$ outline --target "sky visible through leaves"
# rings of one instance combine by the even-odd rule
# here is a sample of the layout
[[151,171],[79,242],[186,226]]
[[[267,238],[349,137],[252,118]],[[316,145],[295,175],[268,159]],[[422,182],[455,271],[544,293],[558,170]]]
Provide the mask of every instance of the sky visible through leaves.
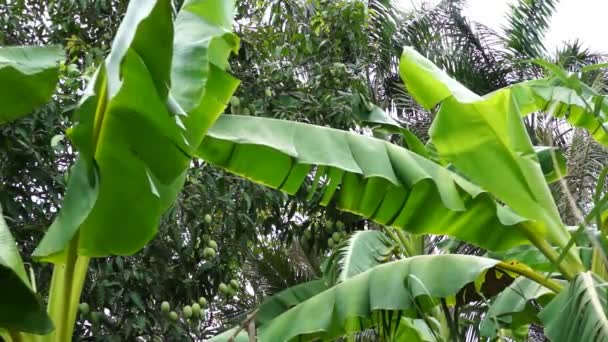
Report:
[[[583,42],[584,46],[601,53],[608,53],[608,39],[605,34],[605,15],[608,11],[608,0],[560,0],[550,25],[550,30],[547,35],[545,45],[551,53],[563,42],[578,39]],[[465,14],[471,19],[499,31],[505,23],[505,14],[508,10],[508,5],[515,0],[468,0]],[[423,3],[431,5],[436,4],[440,0],[400,0],[405,8],[418,7]]]

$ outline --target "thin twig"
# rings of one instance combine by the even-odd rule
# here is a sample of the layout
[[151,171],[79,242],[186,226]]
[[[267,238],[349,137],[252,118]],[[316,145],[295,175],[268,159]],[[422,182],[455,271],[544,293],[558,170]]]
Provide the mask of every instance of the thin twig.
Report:
[[[255,321],[255,316],[259,310],[258,308],[251,313],[247,316],[247,317],[233,334],[228,340],[228,342],[234,342],[236,337],[237,337],[240,332],[247,328],[248,330],[250,341],[252,341],[251,339],[252,338],[251,325],[250,323]],[[253,325],[253,336],[255,342],[255,325]]]

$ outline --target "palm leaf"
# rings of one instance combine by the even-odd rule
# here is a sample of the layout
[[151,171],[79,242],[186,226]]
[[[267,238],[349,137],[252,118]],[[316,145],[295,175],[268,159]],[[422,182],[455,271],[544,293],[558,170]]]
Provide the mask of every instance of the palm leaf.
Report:
[[589,272],[580,274],[542,310],[539,316],[545,327],[545,334],[553,341],[559,342],[576,341],[608,341],[608,320],[605,313],[608,309],[606,284],[596,276]]
[[511,10],[507,18],[508,24],[505,29],[506,37],[506,44],[508,48],[517,54],[530,58],[535,58],[542,57],[546,50],[543,43],[545,34],[549,27],[550,19],[559,0],[520,0],[510,6]]
[[[576,210],[580,209],[584,214],[588,213],[591,209],[588,204],[593,202],[593,198],[596,191],[596,185],[599,180],[602,170],[608,163],[608,148],[594,141],[586,131],[581,129],[577,129],[572,133],[572,138],[568,147],[568,171],[567,184],[571,197],[566,195],[563,189],[559,188],[555,190],[557,203],[565,223],[571,225],[577,225],[578,221]],[[570,198],[577,204],[577,207],[572,207]]]
[[385,141],[344,131],[300,123],[265,118],[225,115],[220,117],[216,123],[209,131],[198,151],[200,157],[231,172],[265,185],[293,194],[301,187],[308,174],[314,169],[318,183],[325,180],[325,184],[318,192],[322,198],[322,204],[327,205],[333,200],[340,210],[352,212],[373,220],[381,224],[402,228],[414,234],[437,234],[448,235],[473,243],[490,250],[504,250],[517,245],[526,244],[527,240],[515,227],[522,221],[506,208],[496,204],[491,196],[456,174],[414,153]]
[[[286,252],[284,247],[279,248],[266,246],[261,243],[258,243],[259,252],[246,258],[243,267],[244,272],[255,284],[256,290],[265,295],[273,295],[285,289],[313,278],[308,269]],[[291,245],[291,249],[296,248]]]
[[358,231],[350,237],[346,245],[340,251],[340,258],[338,261],[340,268],[340,272],[338,276],[338,282],[344,281],[383,263],[393,250],[393,245],[387,237],[382,232],[376,231]]
[[16,119],[48,101],[53,93],[58,81],[58,72],[59,62],[63,57],[63,53],[60,47],[56,46],[43,47],[39,46],[20,46],[18,47],[0,47],[0,83],[2,87],[2,93],[0,97],[0,124]]

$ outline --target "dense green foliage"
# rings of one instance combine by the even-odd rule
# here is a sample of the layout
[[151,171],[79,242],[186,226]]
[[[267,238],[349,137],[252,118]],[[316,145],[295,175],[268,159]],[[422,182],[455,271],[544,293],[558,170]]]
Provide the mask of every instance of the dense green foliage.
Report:
[[[40,304],[47,304],[56,329],[48,340],[67,340],[70,335],[103,340],[165,339],[175,340],[208,338],[238,323],[242,326],[215,337],[219,340],[256,334],[262,341],[287,340],[301,336],[333,339],[344,335],[357,340],[476,340],[482,336],[521,339],[535,336],[534,324],[545,325],[548,337],[559,342],[563,336],[606,338],[605,305],[593,284],[605,280],[606,181],[607,143],[603,69],[586,66],[603,60],[574,42],[550,56],[541,42],[555,1],[520,1],[512,7],[504,37],[463,17],[460,1],[445,1],[432,8],[402,14],[391,1],[238,1],[233,31],[231,1],[130,1],[88,1],[55,1],[17,0],[0,7],[1,45],[60,44],[66,52],[62,62],[58,48],[0,48],[0,84],[13,83],[12,96],[1,96],[0,134],[0,201],[7,223],[0,224],[0,276],[4,298],[13,297],[11,315],[0,314],[0,326],[14,331],[47,332],[52,328]],[[511,296],[518,284],[527,287],[530,301]],[[482,255],[489,249],[488,257],[430,255],[445,251]],[[15,309],[40,315],[24,322]],[[275,191],[242,180],[227,171],[284,192]],[[573,312],[581,316],[581,323],[563,324]],[[60,80],[50,102],[17,120],[48,100],[56,80]],[[56,263],[52,282],[50,268],[32,260]],[[554,280],[541,273],[549,270],[562,272]],[[28,93],[31,102],[14,101]],[[581,225],[575,234],[566,224]],[[23,255],[30,273],[22,265],[19,254]]]

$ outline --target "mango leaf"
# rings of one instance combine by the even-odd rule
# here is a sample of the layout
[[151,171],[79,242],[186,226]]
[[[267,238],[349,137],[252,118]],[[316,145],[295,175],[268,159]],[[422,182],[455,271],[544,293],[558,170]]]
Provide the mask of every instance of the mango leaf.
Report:
[[423,297],[431,299],[447,297],[455,294],[465,285],[474,281],[481,273],[495,265],[497,261],[480,257],[461,255],[427,255],[414,257],[377,266],[337,285],[299,304],[258,329],[259,341],[288,341],[300,339],[309,340],[317,338],[329,340],[348,333],[356,332],[375,325],[373,318],[383,311],[399,311],[406,313],[415,311],[418,306],[415,299]]
[[366,271],[384,262],[393,250],[393,245],[387,237],[382,232],[376,231],[358,231],[349,238],[347,243],[340,251],[340,258],[338,262],[341,268],[338,278],[338,282],[342,282],[358,274]]
[[0,301],[1,305],[0,314],[0,328],[5,328],[9,330],[26,332],[36,334],[44,334],[48,333],[53,329],[53,325],[37,295],[32,290],[20,255],[15,242],[10,233],[3,216],[0,207]]
[[544,325],[545,334],[553,341],[557,342],[578,341],[608,341],[608,320],[606,316],[608,309],[606,283],[590,272],[580,274],[572,281],[540,312],[539,316]]
[[14,47],[0,47],[0,85],[2,85],[2,93],[0,97],[0,124],[14,120],[49,101],[58,81],[58,71],[59,63],[63,58],[62,48],[58,46],[16,46]]
[[518,277],[511,285],[497,296],[489,308],[485,317],[481,324],[480,329],[482,336],[491,337],[495,337],[497,329],[504,325],[512,327],[515,325],[523,325],[540,321],[537,319],[537,310],[532,306],[531,301],[536,301],[541,305],[546,303],[556,295],[552,291],[535,282],[523,277]]
[[[218,15],[232,8],[229,1],[188,1],[178,15],[174,42],[171,2],[152,0],[131,1],[113,44],[111,53],[97,71],[84,96],[77,112],[77,124],[68,132],[88,170],[85,174],[98,176],[98,181],[74,183],[74,191],[88,200],[77,209],[65,203],[57,220],[50,228],[35,253],[36,258],[54,262],[62,262],[63,256],[60,252],[79,231],[79,254],[91,257],[111,255],[129,255],[143,247],[156,233],[160,216],[174,200],[182,186],[193,151],[204,134],[205,127],[221,112],[237,84],[224,70],[228,53],[238,47],[230,35],[225,21],[218,21]],[[211,42],[201,40],[203,36],[216,37],[228,37],[229,46],[211,37]],[[202,85],[195,93],[182,94],[179,90]],[[187,65],[190,69],[188,77],[174,76]],[[197,106],[184,106],[188,95]],[[222,18],[231,22],[231,16],[221,15]],[[170,89],[172,80],[180,85]],[[176,100],[171,94],[179,96]]]
[[528,242],[516,227],[523,221],[507,209],[495,203],[491,196],[458,175],[414,153],[385,141],[344,131],[293,122],[265,118],[228,115],[223,115],[209,131],[198,151],[200,157],[231,172],[265,185],[295,194],[311,171],[317,172],[317,180],[326,182],[319,191],[322,195],[322,204],[327,205],[332,199],[340,210],[356,213],[381,224],[402,228],[413,234],[434,234],[449,235],[491,250],[505,250]]
[[[400,73],[408,89],[415,99],[428,109],[440,104],[439,110],[431,126],[430,133],[433,143],[441,157],[452,163],[456,169],[507,204],[519,215],[545,226],[547,239],[559,247],[564,247],[570,239],[570,235],[562,223],[556,206],[544,177],[537,157],[521,118],[522,110],[518,104],[522,92],[509,88],[505,88],[483,97],[478,96],[456,81],[411,48],[406,48],[401,59]],[[569,257],[573,260],[581,262],[573,249],[569,249]]]

